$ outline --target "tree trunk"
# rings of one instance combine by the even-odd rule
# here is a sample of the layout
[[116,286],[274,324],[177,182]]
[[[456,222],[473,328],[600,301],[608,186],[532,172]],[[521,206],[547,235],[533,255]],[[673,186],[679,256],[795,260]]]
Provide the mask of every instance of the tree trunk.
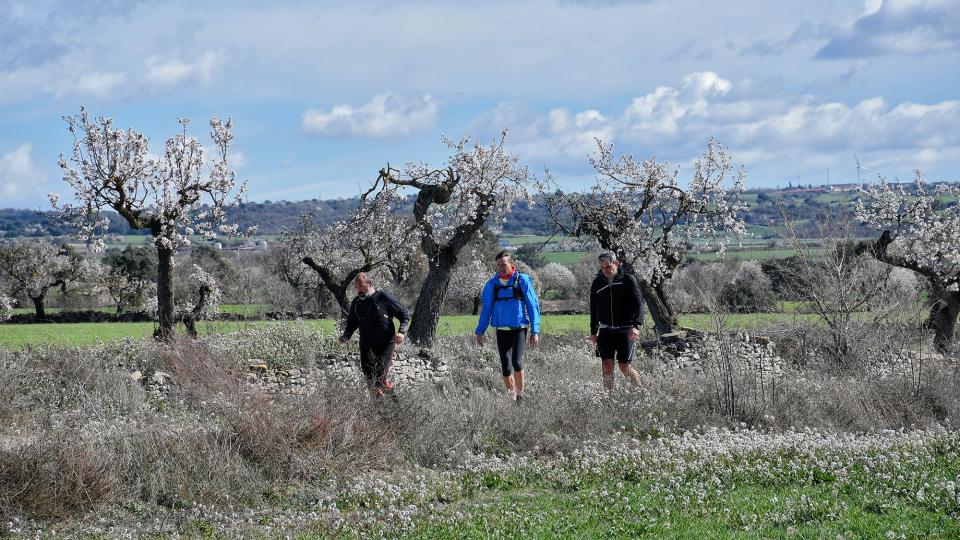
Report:
[[638,284],[640,288],[651,317],[654,322],[655,330],[658,336],[676,331],[679,324],[676,316],[667,298],[662,284],[654,286],[645,280],[637,279]]
[[158,263],[158,273],[157,290],[159,326],[155,332],[155,338],[161,341],[169,341],[174,337],[175,331],[173,273],[173,260],[174,250],[157,245]]
[[296,295],[296,310],[298,317],[303,315],[305,311],[306,307],[307,299],[310,293],[301,287],[295,287]]
[[327,311],[327,299],[324,293],[324,289],[322,287],[318,287],[313,289],[313,293],[317,309],[317,317],[320,318],[326,317]]
[[478,295],[474,296],[473,301],[472,316],[478,316],[480,308],[482,304],[482,296],[478,294]]
[[441,309],[445,298],[456,260],[456,256],[449,254],[449,250],[443,250],[435,259],[431,261],[428,273],[421,288],[413,314],[407,337],[414,343],[423,347],[432,347],[435,337]]
[[[636,279],[651,317],[654,322],[655,331],[658,336],[674,332],[678,329],[679,325],[676,314],[667,297],[664,285],[666,280],[662,281],[655,286],[648,281],[640,278],[635,274],[632,264],[628,262],[621,262],[624,273],[632,275]],[[671,260],[667,262],[671,264],[667,279],[672,275],[673,269],[679,264],[679,260]],[[601,242],[605,249],[609,249],[605,244]]]
[[944,291],[938,295],[931,309],[928,324],[935,331],[934,345],[938,352],[945,355],[953,352],[954,346],[953,340],[955,332],[957,319],[960,312],[960,292],[950,292]]
[[37,319],[41,319],[45,318],[45,308],[44,303],[45,299],[45,295],[41,294],[41,295],[35,297],[31,296],[30,298],[34,304],[36,317]]
[[335,287],[328,289],[331,293],[339,307],[341,319],[346,322],[350,309],[350,303],[347,298],[347,287]]
[[317,272],[326,289],[331,293],[340,308],[342,321],[345,321],[349,313],[350,304],[347,300],[347,291],[359,273],[364,272],[369,272],[373,268],[370,264],[365,264],[359,268],[354,269],[349,272],[342,281],[338,282],[327,268],[317,263],[310,257],[304,257],[301,261]]

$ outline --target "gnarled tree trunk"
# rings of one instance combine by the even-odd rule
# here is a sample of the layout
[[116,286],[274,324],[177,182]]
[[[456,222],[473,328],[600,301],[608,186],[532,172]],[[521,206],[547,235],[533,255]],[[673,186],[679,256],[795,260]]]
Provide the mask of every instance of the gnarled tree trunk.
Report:
[[637,281],[654,324],[657,335],[667,334],[676,331],[679,325],[677,318],[667,298],[662,284],[653,287],[647,280],[637,279]]
[[432,347],[434,340],[441,310],[457,258],[452,253],[452,249],[448,248],[440,251],[438,256],[431,260],[428,272],[421,289],[412,317],[408,333],[409,339],[416,344],[426,347]]
[[[655,286],[646,280],[637,277],[631,264],[627,262],[622,263],[624,272],[633,276],[637,282],[648,310],[653,321],[656,334],[661,335],[674,332],[678,329],[679,323],[676,314],[667,297],[663,280]],[[676,261],[674,267],[680,262]]]
[[45,318],[45,296],[46,295],[42,294],[38,296],[31,296],[30,298],[34,305],[35,310],[35,314],[38,319],[42,319]]
[[944,288],[941,274],[932,269],[900,255],[890,253],[888,249],[894,240],[890,230],[885,230],[873,245],[869,252],[877,259],[882,262],[914,271],[927,278],[931,286],[934,299],[927,323],[927,327],[934,330],[934,347],[942,354],[950,354],[955,351],[954,341],[957,319],[960,314],[960,291],[949,291]]
[[960,292],[952,292],[944,291],[938,294],[931,308],[928,324],[934,331],[934,347],[942,354],[951,354],[954,350],[954,338],[958,316],[960,312]]

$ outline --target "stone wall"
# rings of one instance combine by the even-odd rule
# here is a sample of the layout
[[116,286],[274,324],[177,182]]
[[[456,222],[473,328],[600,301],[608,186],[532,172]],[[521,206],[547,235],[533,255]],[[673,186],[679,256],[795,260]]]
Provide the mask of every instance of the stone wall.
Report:
[[713,371],[734,370],[739,373],[753,373],[759,377],[778,378],[783,375],[784,361],[775,351],[775,345],[765,336],[754,336],[745,332],[724,334],[721,340],[717,335],[690,330],[662,336],[660,340],[645,342],[641,345],[652,364],[654,370],[681,370],[701,373]]
[[[362,373],[359,366],[359,352],[354,352],[346,356],[328,355],[309,368],[270,369],[266,361],[252,358],[248,363],[249,372],[246,376],[249,383],[260,387],[268,393],[310,394],[326,384],[361,385]],[[449,376],[450,372],[447,363],[431,354],[429,350],[401,347],[394,353],[394,360],[389,372],[388,379],[396,385],[397,391],[440,380]]]

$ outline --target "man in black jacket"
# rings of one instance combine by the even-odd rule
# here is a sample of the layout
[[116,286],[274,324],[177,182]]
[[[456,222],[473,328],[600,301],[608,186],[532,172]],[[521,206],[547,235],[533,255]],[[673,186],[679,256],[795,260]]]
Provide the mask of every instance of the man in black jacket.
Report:
[[634,384],[639,384],[639,375],[631,365],[634,352],[634,344],[640,333],[639,329],[644,320],[643,301],[639,287],[633,276],[623,273],[615,254],[607,252],[599,256],[599,271],[591,286],[590,303],[590,339],[596,346],[596,355],[602,359],[602,379],[604,387],[611,391],[614,385],[613,365],[615,357],[621,373]]
[[[361,272],[353,283],[358,294],[352,301],[343,335],[339,339],[339,343],[346,343],[351,337],[354,331],[359,329],[360,361],[362,371],[371,389],[379,396],[392,392],[393,384],[387,381],[387,376],[396,344],[403,343],[409,320],[409,314],[405,307],[385,291],[376,290],[373,279]],[[399,319],[399,332],[395,329],[393,318]]]

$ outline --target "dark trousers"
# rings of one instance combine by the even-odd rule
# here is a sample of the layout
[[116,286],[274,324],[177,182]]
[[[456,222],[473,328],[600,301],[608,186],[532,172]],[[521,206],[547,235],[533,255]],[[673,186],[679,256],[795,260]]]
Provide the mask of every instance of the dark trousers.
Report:
[[383,389],[387,387],[387,376],[389,368],[392,363],[392,360],[395,344],[391,339],[388,343],[380,345],[361,345],[360,350],[360,365],[364,376],[368,384],[379,389]]
[[523,370],[523,357],[525,349],[527,330],[526,328],[519,328],[506,330],[498,329],[496,333],[498,350],[501,362],[502,373],[503,377],[510,376],[512,372],[518,372]]

